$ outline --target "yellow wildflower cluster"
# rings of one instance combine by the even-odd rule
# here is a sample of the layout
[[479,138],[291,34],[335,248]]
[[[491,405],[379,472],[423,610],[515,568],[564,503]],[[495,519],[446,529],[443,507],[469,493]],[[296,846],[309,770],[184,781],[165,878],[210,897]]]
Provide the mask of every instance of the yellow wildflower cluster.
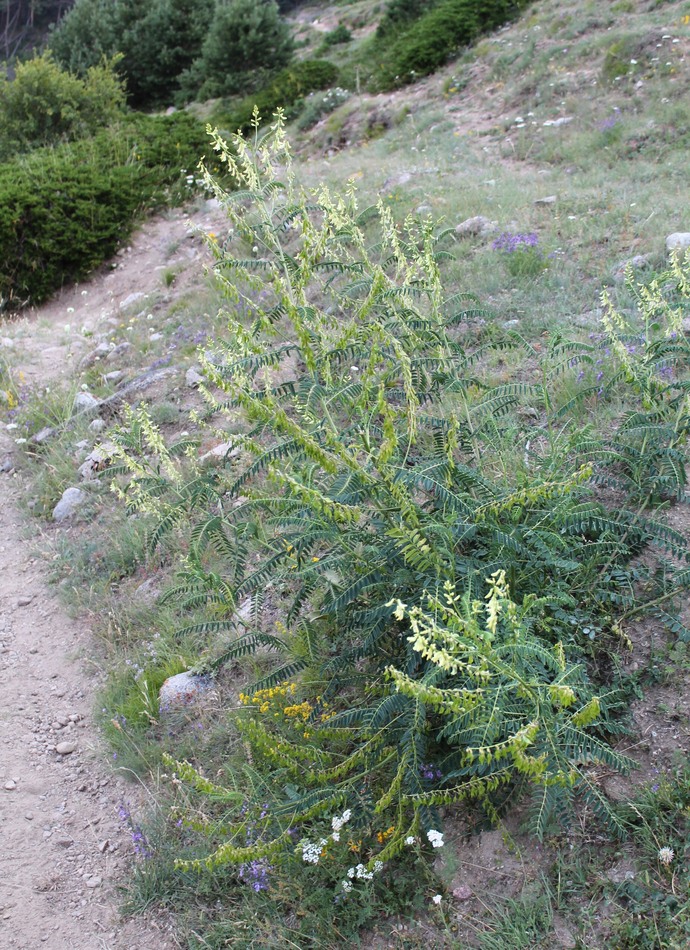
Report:
[[384,831],[378,832],[376,836],[377,839],[380,844],[386,843],[384,842],[393,835],[395,831],[395,826],[391,826]]
[[239,700],[242,705],[257,705],[262,706],[267,703],[271,706],[273,698],[282,699],[295,694],[296,690],[296,684],[292,683],[287,683],[266,689],[258,690],[251,695],[240,693]]
[[[286,683],[267,689],[258,690],[252,695],[240,693],[239,700],[242,705],[257,708],[259,713],[264,714],[271,713],[274,719],[283,721],[301,731],[314,712],[315,704],[321,701],[317,696],[314,704],[306,700],[300,703],[290,701],[295,695],[297,687],[295,683]],[[320,718],[323,723],[336,714],[332,712],[323,712]],[[302,733],[305,739],[312,735],[308,729]],[[324,704],[325,709],[329,704]]]

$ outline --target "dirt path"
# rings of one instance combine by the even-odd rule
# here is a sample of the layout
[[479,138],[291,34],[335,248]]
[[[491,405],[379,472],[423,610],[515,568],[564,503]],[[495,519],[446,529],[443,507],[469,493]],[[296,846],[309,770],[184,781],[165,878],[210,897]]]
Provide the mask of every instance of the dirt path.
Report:
[[[119,921],[117,885],[133,858],[131,835],[119,812],[123,802],[141,802],[147,793],[113,772],[93,721],[94,694],[99,684],[90,662],[91,633],[84,625],[68,616],[42,575],[46,567],[34,555],[41,542],[30,538],[26,518],[18,509],[25,476],[0,470],[0,801],[1,852],[0,891],[0,946],[30,950],[40,947],[86,950],[161,950],[178,946],[165,921]],[[131,248],[91,281],[65,291],[44,307],[15,323],[0,324],[0,337],[14,367],[20,368],[29,385],[49,383],[52,378],[73,373],[81,356],[120,313],[120,303],[135,293],[143,296],[161,289],[161,271],[174,257],[177,270],[200,274],[201,242],[189,239],[189,219],[181,213],[149,222],[133,239]],[[0,464],[14,456],[14,430],[0,424]],[[197,215],[197,223],[209,224],[206,210]]]

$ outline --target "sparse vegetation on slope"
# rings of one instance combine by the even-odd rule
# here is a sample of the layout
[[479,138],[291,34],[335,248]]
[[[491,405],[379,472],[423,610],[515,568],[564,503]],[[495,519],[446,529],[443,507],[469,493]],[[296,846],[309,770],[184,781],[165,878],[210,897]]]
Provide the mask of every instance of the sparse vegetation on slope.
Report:
[[[163,366],[171,374],[117,433],[106,429],[129,459],[115,481],[131,503],[129,513],[108,500],[105,485],[89,483],[89,506],[69,534],[55,531],[52,567],[70,599],[97,616],[110,675],[102,722],[122,767],[177,774],[156,791],[161,808],[139,829],[146,842],[129,895],[132,913],[156,902],[174,908],[189,947],[336,947],[396,942],[409,947],[681,947],[690,923],[683,893],[683,811],[690,786],[684,765],[690,725],[687,591],[688,271],[666,254],[665,235],[690,230],[684,219],[688,3],[636,6],[540,0],[520,21],[484,38],[431,80],[381,96],[362,92],[352,77],[378,16],[365,3],[298,10],[306,52],[343,22],[354,39],[331,47],[350,95],[309,123],[294,140],[296,182],[329,184],[288,213],[277,178],[259,193],[263,219],[245,196],[216,195],[233,219],[210,221],[201,197],[196,206],[220,284],[200,297],[185,290],[185,241],[171,249],[154,293],[98,330],[111,349],[126,343],[129,372]],[[46,446],[31,445],[42,416],[9,364],[0,381],[30,455],[38,456],[34,512],[48,512],[75,477],[74,446],[96,437],[71,418]],[[160,708],[157,690],[165,676],[195,666],[214,679],[209,701],[174,712]],[[84,367],[67,394],[38,398],[70,409],[75,386],[86,385],[99,397],[113,393],[110,362]],[[364,207],[378,200],[383,229],[353,210],[354,179]],[[450,226],[443,243],[434,243],[439,216]]]

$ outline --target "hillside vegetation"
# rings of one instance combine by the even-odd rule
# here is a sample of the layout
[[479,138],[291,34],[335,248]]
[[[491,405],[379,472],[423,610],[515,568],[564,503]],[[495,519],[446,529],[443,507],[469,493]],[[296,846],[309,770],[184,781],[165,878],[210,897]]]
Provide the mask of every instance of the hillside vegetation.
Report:
[[[101,724],[121,767],[145,778],[155,790],[156,810],[132,824],[138,858],[126,906],[132,914],[154,905],[175,911],[183,947],[682,947],[688,943],[689,667],[687,469],[690,299],[687,179],[690,2],[583,1],[479,4],[466,0],[394,0],[386,6],[357,2],[295,5],[254,34],[286,56],[230,77],[210,18],[194,57],[150,98],[126,80],[130,104],[162,104],[202,93],[222,97],[164,117],[133,115],[121,100],[127,51],[103,43],[111,64],[69,63],[59,50],[24,67],[45,70],[75,98],[73,125],[0,167],[0,188],[34,204],[42,242],[60,243],[55,225],[71,216],[32,185],[52,165],[63,182],[54,201],[75,202],[97,180],[101,222],[88,211],[97,251],[75,253],[92,238],[69,236],[75,259],[40,255],[29,220],[13,212],[3,257],[18,262],[1,291],[6,301],[40,299],[111,254],[141,201],[150,207],[194,195],[191,215],[224,217],[201,231],[212,275],[193,284],[174,247],[157,299],[133,302],[103,328],[71,389],[25,392],[12,365],[0,363],[0,390],[33,481],[32,512],[48,519],[65,489],[78,483],[88,498],[69,529],[47,531],[52,571],[71,603],[95,618],[108,671]],[[108,129],[83,131],[90,68],[110,84]],[[162,367],[170,374],[130,407],[116,393]],[[76,386],[88,389],[101,425],[71,411]],[[128,366],[116,381],[99,361],[125,343]],[[189,670],[183,703],[159,691],[166,678]],[[81,483],[73,457],[77,439],[94,463]],[[183,143],[184,162],[170,156],[172,137]],[[193,174],[195,148],[207,161]],[[196,115],[217,127],[209,138]],[[72,15],[98,4],[79,0]]]

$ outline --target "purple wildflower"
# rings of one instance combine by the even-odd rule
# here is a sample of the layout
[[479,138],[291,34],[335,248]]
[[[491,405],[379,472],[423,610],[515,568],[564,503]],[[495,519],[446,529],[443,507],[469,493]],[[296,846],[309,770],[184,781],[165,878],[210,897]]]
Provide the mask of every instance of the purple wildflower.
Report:
[[509,232],[503,232],[493,241],[492,248],[495,250],[500,250],[512,253],[521,248],[526,247],[536,247],[538,244],[538,236],[535,232],[513,234]]

